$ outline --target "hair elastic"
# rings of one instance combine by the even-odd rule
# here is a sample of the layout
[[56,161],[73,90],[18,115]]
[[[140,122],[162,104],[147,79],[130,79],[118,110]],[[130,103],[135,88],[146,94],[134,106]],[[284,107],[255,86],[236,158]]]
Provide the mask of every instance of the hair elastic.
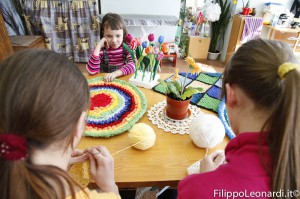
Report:
[[281,80],[282,79],[283,79],[287,73],[291,71],[299,68],[299,65],[297,64],[292,63],[288,62],[281,64],[278,69],[277,73]]
[[23,159],[27,157],[27,143],[25,138],[17,135],[11,134],[0,134],[0,158],[3,158],[7,160],[19,160]]

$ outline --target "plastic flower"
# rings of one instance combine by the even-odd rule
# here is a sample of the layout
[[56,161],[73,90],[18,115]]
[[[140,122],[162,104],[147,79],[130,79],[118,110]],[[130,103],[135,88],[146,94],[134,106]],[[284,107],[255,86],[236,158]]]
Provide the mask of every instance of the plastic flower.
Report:
[[137,47],[137,40],[136,39],[132,39],[130,43],[130,48],[131,50],[135,50]]
[[142,46],[143,48],[147,48],[148,47],[148,43],[149,42],[146,41],[142,42]]
[[161,45],[164,41],[164,36],[159,36],[158,41]]
[[148,46],[145,50],[146,53],[149,54],[153,54],[154,50],[152,46]]
[[133,38],[131,34],[127,34],[125,37],[125,41],[127,44],[131,44],[130,43]]
[[154,52],[152,53],[157,54],[158,54],[159,50],[159,49],[156,45],[154,48]]
[[152,34],[149,34],[148,39],[150,42],[154,41],[155,37],[154,38],[154,34],[150,33]]
[[157,60],[161,60],[162,59],[164,55],[163,52],[161,52],[161,51],[157,53],[156,61]]
[[192,63],[194,64],[190,65],[191,72],[192,74],[199,73],[201,72],[201,68],[200,67],[197,63]]
[[208,3],[208,4],[204,10],[204,16],[207,21],[214,22],[219,20],[221,12],[221,8],[218,3],[212,4],[214,3]]
[[[130,55],[134,61],[135,65],[135,72],[134,79],[136,79],[138,74],[138,72],[142,72],[142,82],[146,76],[145,77],[146,72],[150,72],[150,76],[149,81],[150,81],[154,80],[157,72],[159,68],[160,61],[163,57],[164,55],[162,51],[161,53],[161,45],[160,43],[158,48],[155,43],[151,42],[154,41],[154,35],[149,33],[148,40],[142,42],[141,37],[132,38],[132,36],[128,34],[125,38],[124,43],[123,41],[123,46],[130,54]],[[165,37],[161,36],[159,38],[159,42],[163,42],[164,38]],[[129,41],[131,42],[129,43],[125,43]]]
[[139,37],[135,38],[137,42],[137,46],[141,46],[142,41],[141,38],[142,37]]

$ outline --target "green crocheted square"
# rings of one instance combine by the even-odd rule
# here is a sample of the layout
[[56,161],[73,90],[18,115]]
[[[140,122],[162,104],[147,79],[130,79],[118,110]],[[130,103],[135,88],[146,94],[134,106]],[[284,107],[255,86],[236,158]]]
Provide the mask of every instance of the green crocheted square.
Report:
[[206,108],[210,110],[212,110],[216,112],[217,112],[218,107],[221,101],[222,100],[216,99],[211,97],[206,94],[200,99],[200,101],[196,104],[202,107]]
[[208,84],[212,84],[211,85],[215,83],[220,77],[207,75],[207,74],[202,73],[195,79],[197,80]]
[[162,86],[162,84],[159,84],[153,88],[154,90],[160,93],[164,94],[165,92],[165,87]]

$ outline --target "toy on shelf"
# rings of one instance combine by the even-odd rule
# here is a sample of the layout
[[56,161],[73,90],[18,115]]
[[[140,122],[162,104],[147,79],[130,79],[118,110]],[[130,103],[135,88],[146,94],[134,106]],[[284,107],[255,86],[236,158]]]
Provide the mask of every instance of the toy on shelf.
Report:
[[129,52],[133,59],[135,64],[135,72],[133,76],[128,81],[134,85],[150,89],[157,84],[157,80],[161,77],[157,74],[159,67],[160,61],[163,57],[163,53],[161,50],[161,46],[164,40],[164,36],[159,36],[158,40],[159,46],[156,46],[153,42],[155,38],[153,34],[149,34],[147,41],[142,41],[140,37],[134,39],[129,33],[125,39],[126,43],[123,43],[124,48]]

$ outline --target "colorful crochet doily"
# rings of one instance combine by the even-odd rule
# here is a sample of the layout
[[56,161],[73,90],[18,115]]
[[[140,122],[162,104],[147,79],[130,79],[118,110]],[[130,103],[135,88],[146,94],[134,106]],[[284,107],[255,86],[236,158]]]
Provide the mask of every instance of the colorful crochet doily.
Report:
[[87,123],[85,131],[85,135],[89,136],[98,137],[109,137],[120,134],[128,130],[142,117],[145,112],[147,108],[147,101],[145,95],[135,86],[127,82],[117,79],[112,82],[105,83],[103,80],[103,77],[96,77],[94,78],[88,79],[89,87],[90,87],[91,103],[90,108],[87,119]]
[[170,132],[174,134],[189,134],[188,130],[189,128],[190,123],[194,117],[195,118],[198,114],[202,113],[201,112],[200,108],[190,104],[187,118],[186,118],[182,120],[174,120],[167,117],[165,113],[166,101],[163,101],[156,104],[148,110],[147,116],[150,121],[159,128],[164,130],[166,132]]
[[[191,100],[191,104],[193,104],[199,107],[207,109],[216,112],[221,101],[220,94],[221,96],[222,78],[222,74],[220,73],[216,73],[200,72],[202,73],[192,75],[189,73],[185,82],[186,86],[199,87],[203,88],[203,92],[198,94],[193,95],[192,99]],[[160,84],[156,85],[158,86],[153,87],[153,90],[162,94],[166,93],[164,87]],[[186,74],[187,73],[179,73],[180,81],[184,83],[184,78]],[[164,80],[167,82],[171,81],[173,74],[172,76]]]

